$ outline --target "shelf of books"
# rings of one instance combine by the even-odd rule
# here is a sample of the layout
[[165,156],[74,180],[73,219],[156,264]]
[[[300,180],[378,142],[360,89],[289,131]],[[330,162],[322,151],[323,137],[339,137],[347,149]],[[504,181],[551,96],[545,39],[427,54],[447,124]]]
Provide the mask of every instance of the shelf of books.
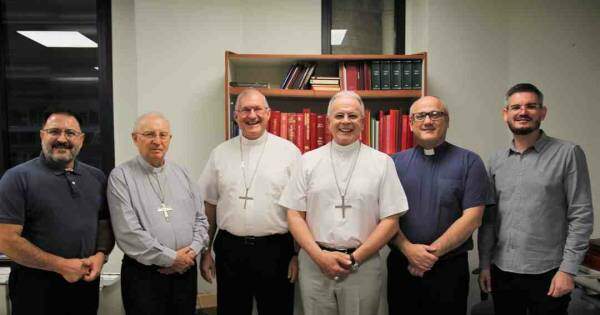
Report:
[[274,134],[292,141],[305,153],[330,141],[331,136],[326,125],[326,112],[329,99],[340,90],[353,90],[363,99],[366,109],[363,132],[360,138],[364,143],[389,154],[413,147],[412,134],[409,127],[408,109],[412,101],[426,94],[427,53],[404,55],[284,55],[262,54],[238,54],[231,52],[225,52],[225,110],[226,138],[234,137],[240,132],[233,119],[235,99],[245,88],[252,87],[258,89],[266,96],[271,108],[271,117],[268,130]]

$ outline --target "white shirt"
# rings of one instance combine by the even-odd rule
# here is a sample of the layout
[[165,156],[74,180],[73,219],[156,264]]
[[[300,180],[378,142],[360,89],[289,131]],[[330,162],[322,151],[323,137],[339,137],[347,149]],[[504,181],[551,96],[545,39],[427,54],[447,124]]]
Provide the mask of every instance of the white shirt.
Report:
[[[333,142],[303,155],[280,199],[280,204],[287,208],[300,211],[306,211],[306,220],[315,241],[324,246],[335,248],[357,248],[364,242],[382,219],[395,214],[402,214],[408,210],[407,200],[391,158],[387,155],[358,142],[345,146],[341,146]],[[330,156],[333,154],[339,186],[343,193],[349,176],[349,172],[359,145],[361,146],[354,172],[351,176],[346,196],[346,204],[353,206],[346,209],[344,218],[341,210],[335,207],[341,204],[341,197],[336,184]]]
[[[299,149],[292,143],[265,131],[262,136],[255,140],[249,140],[241,135],[233,138],[219,145],[212,151],[206,166],[199,181],[202,193],[206,201],[217,206],[216,214],[218,227],[238,236],[260,236],[287,233],[288,229],[286,217],[286,209],[277,204],[283,189],[291,176],[293,164],[302,156]],[[245,172],[246,184],[249,188],[248,195],[252,200],[244,200],[239,198],[245,195],[245,188],[243,172]],[[244,167],[242,169],[242,159],[240,149],[240,139],[242,143]],[[251,180],[258,164],[255,180]]]

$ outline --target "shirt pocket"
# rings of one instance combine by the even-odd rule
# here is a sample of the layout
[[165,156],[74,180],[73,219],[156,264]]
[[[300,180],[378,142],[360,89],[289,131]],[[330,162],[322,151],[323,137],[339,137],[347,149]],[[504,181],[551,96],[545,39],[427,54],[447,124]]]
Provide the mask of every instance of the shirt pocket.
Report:
[[439,203],[439,206],[443,208],[459,209],[462,210],[462,202],[463,188],[462,181],[457,179],[439,178],[438,181],[438,187],[437,191]]

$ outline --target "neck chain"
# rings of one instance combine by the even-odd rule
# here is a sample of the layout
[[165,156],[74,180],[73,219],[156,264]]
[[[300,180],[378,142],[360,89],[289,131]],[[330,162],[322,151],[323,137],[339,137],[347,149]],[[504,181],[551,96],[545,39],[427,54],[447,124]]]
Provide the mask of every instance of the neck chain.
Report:
[[[251,179],[250,177],[250,182],[247,181],[246,171],[246,167],[244,159],[244,155],[242,141],[242,135],[240,135],[240,151],[241,165],[244,184],[244,187],[246,192],[246,196],[252,185],[255,178],[264,154],[266,145],[268,141],[268,132],[265,136],[266,138],[263,145],[262,150],[258,159],[256,163],[256,166],[253,173]],[[250,156],[247,157],[250,158]]]
[[[158,197],[162,205],[163,204],[164,204],[165,199],[165,195],[164,191],[160,182],[160,180],[157,174],[152,172],[152,177],[151,175],[147,175],[150,185],[155,193]],[[158,191],[155,187],[152,182],[151,177],[154,178],[157,183],[158,187]]]
[[[330,143],[330,156],[331,164],[337,189],[339,193],[342,200],[342,204],[341,208],[343,211],[343,215],[345,212],[345,199],[351,178],[355,169],[362,145],[360,143],[355,155],[354,159],[350,168],[348,172],[346,184],[343,193],[339,184],[333,157],[333,149],[334,143]],[[335,206],[338,207],[340,206]]]

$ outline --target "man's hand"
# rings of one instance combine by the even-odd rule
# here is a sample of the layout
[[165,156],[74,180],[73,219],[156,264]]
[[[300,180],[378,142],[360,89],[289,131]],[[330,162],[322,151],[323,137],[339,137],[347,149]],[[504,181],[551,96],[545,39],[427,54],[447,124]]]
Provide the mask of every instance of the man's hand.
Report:
[[569,293],[574,289],[574,284],[573,275],[563,272],[559,270],[556,273],[553,278],[547,295],[557,298]]
[[195,260],[196,254],[193,249],[187,247],[179,249],[176,253],[176,257],[172,265],[170,266],[175,272],[182,273],[186,272],[189,268],[195,265]]
[[101,252],[99,252],[94,255],[84,259],[84,263],[89,266],[89,270],[90,269],[88,274],[83,276],[83,280],[89,282],[90,282],[94,280],[100,275],[104,262],[105,258],[105,254]]
[[212,283],[212,279],[214,278],[216,273],[216,269],[214,259],[210,250],[206,250],[203,254],[201,258],[201,265],[200,272],[201,270],[201,275],[208,283]]
[[481,290],[486,293],[490,293],[492,291],[491,280],[491,273],[489,268],[485,268],[480,270],[479,279],[479,285]]
[[425,273],[428,270],[424,270],[418,269],[418,268],[414,266],[409,264],[407,268],[407,269],[412,276],[419,277],[423,277]]
[[288,267],[288,278],[290,282],[290,283],[294,283],[297,279],[298,273],[298,256],[294,254],[290,260]]
[[427,245],[419,244],[406,244],[402,250],[403,254],[407,257],[410,265],[417,269],[422,271],[426,271],[430,270],[438,259],[438,257],[433,254],[437,249]]
[[59,265],[57,272],[62,275],[65,280],[70,283],[77,282],[90,272],[90,265],[87,261],[80,259],[62,259]]
[[325,275],[332,279],[336,277],[344,276],[349,274],[350,270],[351,260],[349,255],[339,252],[333,252],[322,250],[317,258],[317,260],[315,261]]

